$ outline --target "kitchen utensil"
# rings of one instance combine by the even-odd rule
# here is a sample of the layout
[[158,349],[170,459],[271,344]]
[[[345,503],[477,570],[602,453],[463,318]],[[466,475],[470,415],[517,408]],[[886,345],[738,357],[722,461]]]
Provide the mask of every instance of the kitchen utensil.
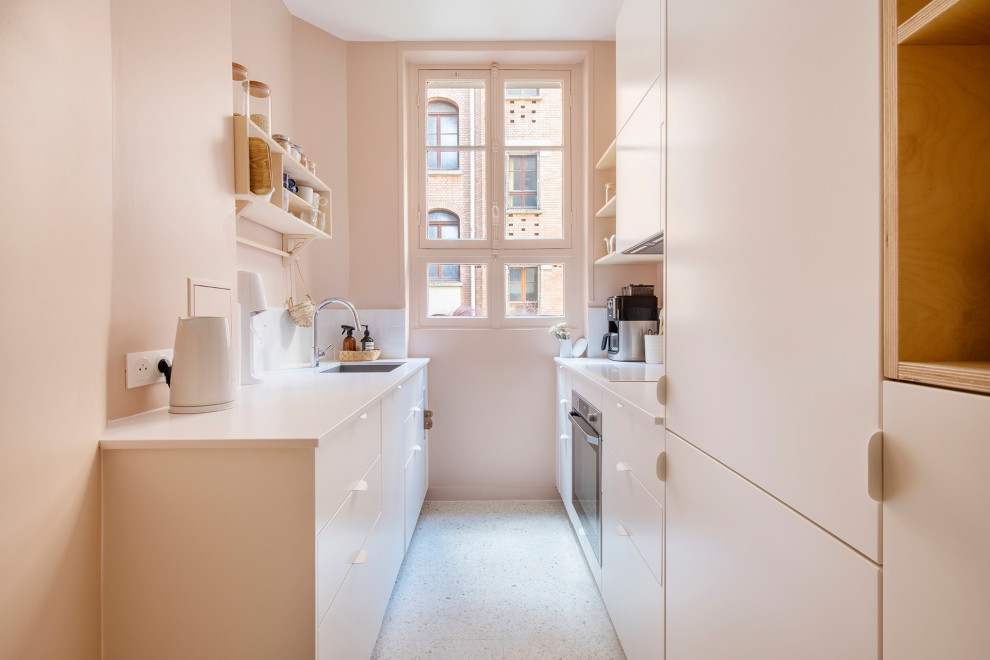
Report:
[[240,64],[232,62],[232,86],[233,90],[232,105],[234,115],[246,116],[248,105],[249,71]]
[[271,172],[272,166],[269,146],[261,138],[251,137],[249,141],[249,186],[252,193],[258,195],[264,195],[272,193]]
[[312,204],[313,200],[313,195],[314,191],[312,187],[306,186],[298,186],[298,190],[297,194],[302,200],[308,204]]
[[581,357],[584,353],[588,345],[586,338],[581,337],[574,341],[572,349],[573,357]]
[[249,86],[249,98],[250,118],[260,129],[269,134],[271,133],[271,90],[269,86],[261,82],[255,81],[250,81]]
[[644,350],[645,362],[648,364],[661,364],[663,361],[663,351],[664,347],[663,340],[663,335],[657,334],[651,334],[653,331],[649,331],[643,336],[644,344]]
[[227,409],[236,406],[236,392],[229,323],[226,317],[197,316],[179,319],[177,325],[172,366],[169,378],[170,394],[169,413],[201,413]]
[[313,208],[306,208],[301,210],[299,215],[300,219],[307,223],[317,227],[317,217],[318,211]]

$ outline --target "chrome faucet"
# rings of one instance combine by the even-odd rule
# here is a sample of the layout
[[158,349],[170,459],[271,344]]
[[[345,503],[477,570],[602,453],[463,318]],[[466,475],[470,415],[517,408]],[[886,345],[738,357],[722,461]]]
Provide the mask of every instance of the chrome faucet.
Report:
[[328,344],[326,348],[321,350],[318,345],[318,316],[320,311],[326,306],[333,303],[338,303],[343,305],[348,308],[352,315],[354,323],[354,327],[356,331],[360,332],[361,325],[357,311],[353,304],[347,300],[334,298],[329,298],[322,301],[316,308],[313,318],[313,344],[311,356],[311,367],[316,367],[320,365],[320,359],[326,356],[327,351],[329,351],[333,343]]

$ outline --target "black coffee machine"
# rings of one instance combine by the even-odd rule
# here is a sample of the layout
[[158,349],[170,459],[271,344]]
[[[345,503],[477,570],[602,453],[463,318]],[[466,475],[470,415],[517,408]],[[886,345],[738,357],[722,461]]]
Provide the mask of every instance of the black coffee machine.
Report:
[[649,331],[657,333],[659,316],[658,299],[653,293],[653,287],[648,285],[631,285],[623,288],[623,295],[609,297],[607,303],[607,313],[608,331],[603,337],[601,350],[607,350],[609,359],[620,361],[645,361],[645,352],[643,336]]

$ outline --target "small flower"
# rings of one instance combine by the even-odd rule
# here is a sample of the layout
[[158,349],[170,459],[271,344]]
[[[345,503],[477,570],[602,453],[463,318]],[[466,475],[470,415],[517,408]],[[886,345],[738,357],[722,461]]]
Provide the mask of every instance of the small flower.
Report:
[[552,326],[549,329],[547,333],[559,339],[569,339],[570,337],[569,330],[568,332],[566,325],[566,321]]

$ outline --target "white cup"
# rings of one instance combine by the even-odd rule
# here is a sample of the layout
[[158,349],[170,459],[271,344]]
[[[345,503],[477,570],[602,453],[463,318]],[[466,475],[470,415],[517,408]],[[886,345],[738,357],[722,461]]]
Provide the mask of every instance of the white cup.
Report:
[[308,204],[312,204],[314,191],[312,187],[304,186],[298,186],[298,190],[297,194],[302,200]]
[[659,364],[663,363],[664,355],[664,345],[663,343],[664,335],[644,335],[645,362],[648,364]]

